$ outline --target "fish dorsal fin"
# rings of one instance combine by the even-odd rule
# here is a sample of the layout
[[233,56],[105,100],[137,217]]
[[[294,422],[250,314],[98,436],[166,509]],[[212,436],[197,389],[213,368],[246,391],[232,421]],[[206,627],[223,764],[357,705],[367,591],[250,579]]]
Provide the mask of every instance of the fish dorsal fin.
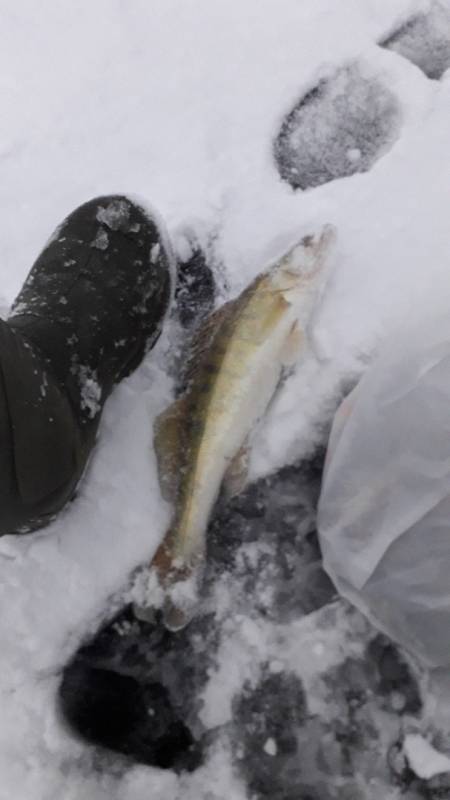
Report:
[[236,300],[230,300],[221,306],[211,314],[202,322],[194,333],[189,348],[189,352],[186,366],[183,375],[183,385],[187,387],[196,375],[200,366],[202,365],[211,352],[211,347],[217,335],[225,322],[231,318],[236,308]]
[[174,502],[178,492],[180,469],[180,456],[185,451],[186,439],[186,417],[188,413],[188,396],[184,394],[156,418],[153,429],[154,435],[153,441],[157,460],[158,474],[162,497],[169,502]]

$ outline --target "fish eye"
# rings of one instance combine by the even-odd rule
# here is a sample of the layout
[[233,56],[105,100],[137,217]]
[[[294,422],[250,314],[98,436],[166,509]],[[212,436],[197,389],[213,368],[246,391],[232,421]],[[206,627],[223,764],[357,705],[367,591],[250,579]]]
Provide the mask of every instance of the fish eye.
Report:
[[314,236],[310,234],[303,237],[302,242],[301,242],[304,247],[311,247],[314,243]]

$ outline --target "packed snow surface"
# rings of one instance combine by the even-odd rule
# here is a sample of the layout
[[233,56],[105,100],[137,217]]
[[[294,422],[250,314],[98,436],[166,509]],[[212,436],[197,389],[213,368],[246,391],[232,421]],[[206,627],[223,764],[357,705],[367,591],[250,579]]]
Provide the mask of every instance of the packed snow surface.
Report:
[[[260,434],[252,464],[253,476],[262,475],[311,452],[328,427],[339,397],[367,366],[380,341],[404,320],[447,303],[450,296],[449,153],[450,129],[450,72],[433,81],[406,57],[413,46],[389,50],[378,45],[410,19],[428,11],[430,3],[420,0],[220,0],[95,0],[88,4],[3,0],[0,68],[3,113],[0,136],[1,196],[0,263],[3,309],[11,303],[30,267],[55,225],[77,205],[95,195],[119,192],[137,194],[161,211],[176,246],[190,228],[205,246],[229,296],[239,291],[284,244],[329,222],[336,226],[339,236],[332,279],[315,323],[314,351],[288,379]],[[109,607],[109,597],[120,595],[134,567],[150,559],[168,521],[168,508],[160,497],[151,442],[152,421],[170,400],[172,383],[166,372],[168,339],[163,337],[140,369],[116,390],[105,408],[98,445],[76,501],[46,530],[31,537],[0,539],[0,798],[7,800],[104,800],[245,799],[246,789],[233,773],[226,752],[219,749],[207,766],[187,778],[146,768],[93,762],[90,749],[65,730],[56,710],[55,695],[61,669],[88,631],[95,631]],[[298,192],[279,176],[272,148],[284,119],[307,92],[349,64],[396,104],[396,124],[376,159],[371,146],[366,170],[329,168],[334,179]],[[240,634],[257,657],[264,658],[264,636],[247,627]],[[366,96],[373,102],[377,88],[355,94],[352,118],[363,119]],[[326,659],[339,660],[338,644],[330,637]],[[220,680],[209,713],[220,713]],[[346,148],[350,165],[361,158],[357,147]],[[338,111],[326,111],[323,126],[335,124]],[[315,136],[318,109],[304,135]],[[275,753],[277,745],[269,736],[264,745],[267,754]],[[307,152],[314,151],[314,141],[305,142]]]

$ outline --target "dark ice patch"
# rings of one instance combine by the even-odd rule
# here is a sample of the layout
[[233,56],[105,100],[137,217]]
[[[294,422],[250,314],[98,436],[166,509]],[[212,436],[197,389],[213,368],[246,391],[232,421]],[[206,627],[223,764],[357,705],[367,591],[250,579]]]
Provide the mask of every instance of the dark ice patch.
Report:
[[130,605],[126,607],[78,651],[72,661],[65,669],[59,693],[60,706],[66,720],[74,731],[87,741],[130,757],[137,762],[178,771],[195,769],[201,762],[206,739],[198,715],[200,706],[199,691],[206,681],[207,673],[217,646],[217,634],[208,617],[200,617],[192,622],[189,628],[174,634],[164,628],[158,616],[154,623],[137,620]]
[[422,70],[428,78],[438,80],[450,66],[450,10],[439,3],[435,3],[428,13],[418,14],[404,24],[381,42],[381,46],[393,51],[410,61]]
[[298,730],[305,720],[306,710],[306,698],[300,679],[293,673],[272,674],[267,664],[262,669],[260,681],[254,686],[246,683],[240,696],[235,699],[233,710],[233,730],[232,735],[234,754],[240,770],[245,777],[250,791],[252,795],[273,800],[290,800],[295,798],[308,796],[312,798],[319,797],[314,793],[298,794],[302,782],[301,773],[302,756],[299,751]]
[[364,76],[357,65],[350,65],[339,70],[334,77],[323,80],[303,97],[286,116],[274,143],[274,156],[281,177],[295,189],[306,189],[319,186],[332,180],[368,171],[373,165],[395,142],[400,124],[400,114],[398,102],[388,88],[374,78]]
[[189,258],[185,261],[179,262],[177,272],[177,279],[175,291],[176,309],[181,324],[185,327],[189,327],[195,323],[197,323],[213,310],[216,291],[214,276],[203,251],[199,246],[195,245]]
[[409,665],[399,650],[387,637],[380,635],[371,641],[368,647],[367,657],[377,667],[377,681],[376,690],[378,694],[384,696],[390,709],[398,713],[415,715],[419,714],[422,708],[422,701],[418,684]]
[[191,731],[173,707],[168,692],[161,683],[139,682],[131,676],[110,670],[92,667],[81,659],[76,661],[66,670],[61,688],[61,699],[65,715],[73,727],[87,740],[132,757],[137,761],[159,767],[190,770],[195,769],[200,762],[200,753]]
[[314,520],[314,505],[318,489],[321,457],[315,465],[286,467],[275,474],[248,487],[245,493],[226,503],[219,503],[208,534],[208,559],[211,564],[217,563],[217,570],[209,573],[209,579],[213,579],[225,569],[231,572],[236,585],[233,598],[240,611],[249,612],[249,598],[252,611],[272,621],[286,623],[319,609],[335,597],[335,589],[323,569]]
[[[349,657],[335,667],[328,670],[319,677],[315,692],[322,702],[323,713],[309,716],[297,733],[302,775],[299,785],[299,794],[302,785],[320,787],[320,797],[337,799],[342,797],[363,800],[374,797],[390,796],[388,791],[400,782],[393,779],[388,754],[392,745],[402,734],[402,721],[386,705],[384,696],[379,692],[377,668],[366,654],[362,658]],[[404,774],[401,785],[405,785]]]
[[[283,800],[287,798],[309,797],[323,800],[362,800],[389,796],[399,788],[410,800],[438,796],[429,793],[430,783],[418,780],[409,768],[403,753],[404,715],[419,715],[422,707],[418,686],[404,657],[386,637],[375,636],[361,656],[349,656],[335,666],[317,674],[312,687],[304,688],[299,676],[289,673],[271,674],[268,666],[264,666],[259,682],[254,686],[246,684],[233,703],[234,719],[231,735],[234,746],[236,767],[248,783],[250,796],[262,799]],[[402,711],[390,702],[394,693],[408,698]]]

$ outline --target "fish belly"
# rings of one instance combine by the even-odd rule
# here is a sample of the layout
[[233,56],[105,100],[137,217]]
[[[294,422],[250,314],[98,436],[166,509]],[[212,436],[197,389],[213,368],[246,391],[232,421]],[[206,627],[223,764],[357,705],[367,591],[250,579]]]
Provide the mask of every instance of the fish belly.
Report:
[[185,520],[186,551],[194,551],[198,545],[203,546],[203,538],[213,506],[216,501],[226,472],[231,462],[245,443],[252,430],[267,409],[279,382],[282,366],[281,355],[286,338],[293,323],[289,316],[285,319],[263,344],[254,349],[250,348],[245,356],[238,340],[225,359],[208,406],[208,416],[196,461],[195,475],[191,487],[192,498],[189,518]]

